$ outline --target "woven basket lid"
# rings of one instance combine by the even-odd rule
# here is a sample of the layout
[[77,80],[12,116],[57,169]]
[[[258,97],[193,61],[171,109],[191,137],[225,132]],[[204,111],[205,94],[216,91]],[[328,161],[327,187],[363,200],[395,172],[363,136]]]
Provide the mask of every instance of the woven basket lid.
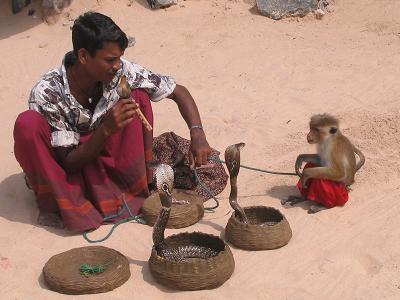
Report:
[[[129,263],[126,257],[116,250],[101,246],[89,246],[87,247],[75,248],[59,254],[55,255],[48,260],[43,269],[44,280],[47,286],[54,291],[65,294],[90,294],[108,292],[120,286],[130,278],[130,274]],[[106,265],[103,273],[98,273],[85,275],[81,275],[80,268],[81,264],[88,264],[94,266]]]
[[[187,227],[196,223],[204,216],[204,209],[202,197],[195,192],[190,190],[174,189],[173,192],[173,197],[178,200],[187,200],[190,204],[172,204],[170,215],[166,228],[180,228]],[[142,209],[142,215],[148,225],[153,226],[160,212],[161,207],[160,198],[158,193],[152,193],[144,202]]]
[[[250,224],[245,224],[241,222],[235,212],[233,212],[225,228],[225,239],[237,247],[246,250],[269,250],[279,248],[287,244],[292,236],[292,231],[286,217],[277,209],[271,207],[261,206],[252,206],[248,207],[243,207],[244,211],[249,220]],[[269,226],[262,226],[263,223],[269,223]]]

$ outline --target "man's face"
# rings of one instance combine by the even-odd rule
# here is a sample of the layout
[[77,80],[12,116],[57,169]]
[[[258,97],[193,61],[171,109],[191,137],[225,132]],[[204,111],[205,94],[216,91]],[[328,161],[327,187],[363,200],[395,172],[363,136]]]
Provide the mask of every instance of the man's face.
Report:
[[98,81],[101,81],[107,83],[111,81],[121,67],[121,62],[120,58],[124,53],[120,48],[119,44],[115,42],[108,42],[103,44],[103,48],[96,51],[93,57],[89,54],[86,57],[86,62],[85,64],[86,70],[90,76]]

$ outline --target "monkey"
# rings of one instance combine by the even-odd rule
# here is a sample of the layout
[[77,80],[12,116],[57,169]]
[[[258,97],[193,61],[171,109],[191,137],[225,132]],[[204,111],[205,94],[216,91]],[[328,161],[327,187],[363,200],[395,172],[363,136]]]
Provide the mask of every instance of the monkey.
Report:
[[[306,139],[308,143],[317,145],[318,154],[300,154],[297,158],[295,164],[295,172],[300,177],[300,181],[303,188],[307,189],[308,181],[313,178],[318,179],[323,179],[343,183],[346,189],[349,190],[350,185],[354,183],[355,173],[365,164],[365,157],[363,153],[351,143],[349,139],[340,132],[338,119],[326,113],[314,115],[311,118],[309,124],[310,129]],[[304,196],[289,196],[288,198],[281,201],[282,205],[288,202],[292,205],[309,199]],[[328,207],[318,204],[310,206],[308,213],[315,213]],[[301,174],[300,169],[303,162],[312,163],[315,167],[305,168]],[[357,163],[355,153],[360,158]]]

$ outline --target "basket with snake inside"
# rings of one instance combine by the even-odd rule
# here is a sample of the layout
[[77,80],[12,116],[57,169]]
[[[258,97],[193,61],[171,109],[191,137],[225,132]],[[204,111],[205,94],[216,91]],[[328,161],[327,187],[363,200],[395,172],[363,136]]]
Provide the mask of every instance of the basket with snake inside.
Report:
[[186,232],[177,234],[167,237],[163,235],[171,212],[174,175],[172,168],[168,165],[164,164],[159,164],[155,168],[156,185],[161,203],[161,208],[157,219],[153,228],[153,245],[149,262],[149,269],[154,279],[159,283],[170,288],[180,290],[191,290],[210,289],[215,288],[221,285],[230,278],[234,270],[235,264],[232,253],[228,245],[218,237],[213,235],[200,232]]
[[251,206],[242,208],[238,202],[238,194],[237,179],[240,168],[240,149],[244,147],[245,143],[240,143],[229,146],[225,152],[225,161],[229,172],[231,189],[229,197],[229,202],[234,211],[229,219],[225,229],[225,238],[236,247],[247,250],[267,250],[279,248],[287,244],[292,236],[292,232],[288,220],[279,210],[272,207],[262,206]]

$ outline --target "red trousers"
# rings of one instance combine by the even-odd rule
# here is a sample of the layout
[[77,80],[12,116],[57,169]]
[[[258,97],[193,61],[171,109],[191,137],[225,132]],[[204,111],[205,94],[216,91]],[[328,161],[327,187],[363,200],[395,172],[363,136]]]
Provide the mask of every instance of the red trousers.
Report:
[[[308,188],[306,189],[302,188],[301,180],[298,181],[297,186],[300,192],[303,196],[307,197],[307,199],[323,205],[328,208],[331,208],[337,206],[343,206],[348,200],[348,191],[343,183],[341,183],[329,180],[319,179],[313,179],[308,180],[307,184]],[[307,163],[304,168],[304,169],[313,167],[313,164]]]
[[[78,172],[69,174],[57,163],[51,143],[51,129],[45,118],[36,111],[30,110],[22,113],[17,118],[14,129],[14,151],[16,158],[27,177],[35,193],[39,211],[46,213],[60,213],[64,223],[67,229],[74,232],[81,232],[99,227],[103,222],[103,218],[117,213],[122,207],[122,196],[124,192],[127,205],[133,213],[137,213],[149,193],[148,188],[148,172],[145,162],[152,159],[152,133],[146,130],[138,117],[121,130],[109,137],[105,146],[99,157],[94,161],[86,165]],[[149,96],[142,90],[134,90],[132,94],[144,114],[152,125],[153,117]],[[91,137],[92,133],[80,136],[80,143],[84,143]],[[117,218],[110,221],[114,222],[129,216],[126,212]]]

